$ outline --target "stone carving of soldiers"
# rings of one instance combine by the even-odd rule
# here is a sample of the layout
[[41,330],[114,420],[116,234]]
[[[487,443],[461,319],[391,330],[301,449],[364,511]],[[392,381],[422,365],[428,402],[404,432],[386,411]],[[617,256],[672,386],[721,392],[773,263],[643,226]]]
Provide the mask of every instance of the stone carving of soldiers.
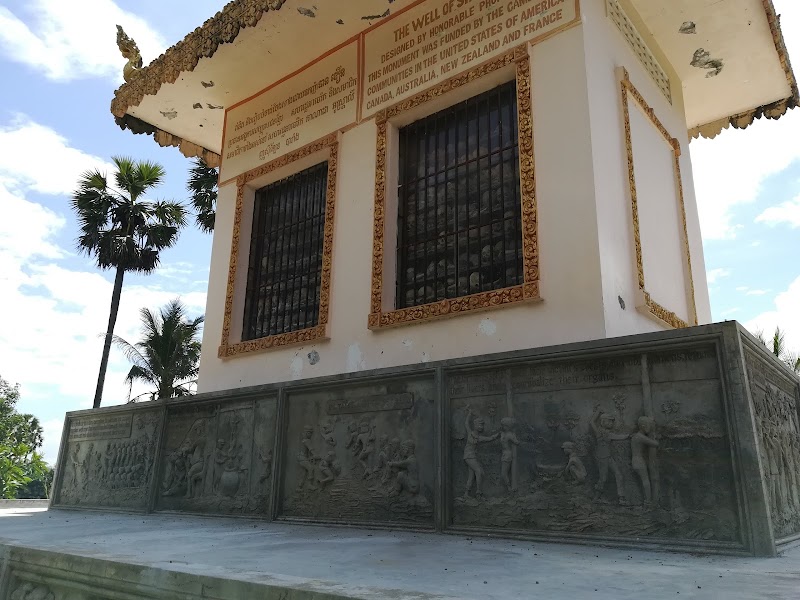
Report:
[[609,470],[611,470],[615,478],[618,501],[620,505],[628,505],[624,490],[624,484],[622,472],[613,457],[611,451],[611,442],[626,439],[627,435],[614,432],[616,419],[613,415],[601,412],[599,406],[596,406],[590,424],[596,438],[595,457],[598,465],[599,475],[595,489],[599,495],[604,491]]
[[568,462],[562,474],[568,480],[572,480],[577,483],[583,483],[586,479],[587,475],[587,471],[585,466],[577,453],[577,449],[575,443],[567,441],[562,444],[562,449],[568,458]]
[[478,460],[477,455],[477,448],[478,444],[493,441],[499,437],[499,432],[488,436],[483,435],[485,427],[485,421],[480,417],[472,418],[473,414],[471,408],[468,407],[465,423],[466,435],[467,435],[463,458],[469,470],[464,495],[465,499],[469,497],[469,493],[472,487],[475,482],[476,498],[483,498],[482,488],[483,474],[483,469]]
[[654,471],[654,466],[649,459],[649,448],[657,448],[659,444],[654,435],[655,422],[651,417],[643,416],[637,420],[638,430],[631,437],[632,468],[639,477],[642,486],[645,506],[649,506],[654,502],[658,503],[657,492],[658,487],[656,479],[657,475]]
[[514,446],[519,445],[519,440],[516,435],[512,430],[514,422],[511,417],[503,417],[500,422],[501,426],[500,441],[502,449],[501,460],[501,478],[508,492],[514,492],[516,489],[511,476],[514,457]]

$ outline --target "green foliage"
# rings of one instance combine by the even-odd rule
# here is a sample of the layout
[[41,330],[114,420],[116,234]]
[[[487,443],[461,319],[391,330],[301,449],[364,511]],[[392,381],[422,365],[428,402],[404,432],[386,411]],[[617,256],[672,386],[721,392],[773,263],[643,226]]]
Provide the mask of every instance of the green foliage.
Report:
[[213,232],[215,221],[215,210],[217,198],[218,169],[207,166],[202,159],[198,158],[193,161],[193,166],[190,170],[187,188],[191,195],[191,202],[196,213],[195,217],[197,226],[204,232],[209,233]]
[[800,373],[800,356],[789,351],[786,344],[785,337],[785,332],[778,327],[776,327],[775,331],[768,340],[763,331],[757,331],[755,335],[757,339],[763,343],[775,356],[797,373]]
[[186,224],[186,209],[179,203],[164,201],[147,201],[142,199],[142,195],[161,184],[165,174],[163,167],[155,163],[147,161],[138,162],[126,157],[113,157],[113,161],[117,169],[114,175],[115,186],[110,186],[106,176],[96,170],[84,173],[72,198],[72,207],[76,214],[81,232],[77,240],[78,250],[95,258],[100,269],[118,268],[124,271],[151,272],[159,265],[159,252],[175,244],[180,229]]
[[41,447],[43,440],[42,429],[37,418],[29,414],[20,414],[15,407],[19,399],[19,386],[10,384],[0,376],[0,498],[15,498],[21,488],[35,479],[46,479],[50,470],[37,450]]
[[94,400],[94,408],[100,406],[111,343],[119,306],[124,273],[129,272],[151,273],[159,264],[161,251],[174,245],[180,230],[186,223],[186,210],[180,203],[165,201],[147,201],[142,196],[161,183],[166,173],[160,165],[147,161],[138,162],[126,157],[113,157],[116,168],[114,179],[115,185],[109,185],[106,175],[96,170],[84,173],[72,198],[72,207],[76,214],[80,229],[77,245],[79,251],[95,258],[97,265],[102,269],[116,268],[116,272],[109,318]]
[[141,381],[153,385],[153,398],[167,398],[190,394],[190,384],[195,381],[198,371],[201,346],[199,336],[204,316],[191,320],[186,317],[186,310],[179,299],[174,299],[156,313],[144,307],[140,312],[142,339],[135,344],[131,344],[118,336],[114,336],[114,342],[125,354],[133,365],[125,378],[131,387],[134,381]]

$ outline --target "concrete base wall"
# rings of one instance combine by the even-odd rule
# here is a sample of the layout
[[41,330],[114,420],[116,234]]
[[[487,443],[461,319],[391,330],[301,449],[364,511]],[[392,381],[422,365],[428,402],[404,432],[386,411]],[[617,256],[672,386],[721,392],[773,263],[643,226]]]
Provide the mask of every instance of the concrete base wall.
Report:
[[248,516],[289,521],[363,525],[771,556],[800,534],[800,432],[798,379],[734,322],[673,331],[198,395],[189,399],[69,413],[66,420],[53,501],[55,507]]

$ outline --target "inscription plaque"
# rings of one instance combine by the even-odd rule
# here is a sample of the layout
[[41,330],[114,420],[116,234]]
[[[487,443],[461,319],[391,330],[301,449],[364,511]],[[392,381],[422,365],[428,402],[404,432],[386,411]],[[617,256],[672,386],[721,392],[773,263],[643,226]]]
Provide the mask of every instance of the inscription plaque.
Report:
[[227,111],[220,180],[225,181],[297,149],[355,122],[357,117],[358,57],[358,43],[354,41],[316,61],[297,74],[291,76]]
[[131,436],[132,416],[129,412],[128,414],[114,415],[93,418],[77,419],[70,424],[68,441],[73,442],[104,439],[127,438]]
[[579,0],[430,0],[402,13],[396,18],[386,21],[364,35],[363,116],[368,116],[503,53],[513,46],[543,38],[579,21]]
[[413,400],[412,394],[391,394],[383,396],[378,396],[359,398],[348,398],[328,401],[327,410],[328,414],[347,414],[369,412],[374,411],[378,412],[408,409],[412,407]]

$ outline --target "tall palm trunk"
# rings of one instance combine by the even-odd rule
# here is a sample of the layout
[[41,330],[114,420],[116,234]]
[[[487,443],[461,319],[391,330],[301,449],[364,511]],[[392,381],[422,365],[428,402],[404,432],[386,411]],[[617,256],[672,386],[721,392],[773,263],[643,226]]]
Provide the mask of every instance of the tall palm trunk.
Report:
[[107,332],[105,338],[103,351],[94,400],[93,408],[99,408],[101,403],[105,377],[108,363],[114,328],[117,318],[124,275],[124,271],[121,267],[117,267],[112,296]]

